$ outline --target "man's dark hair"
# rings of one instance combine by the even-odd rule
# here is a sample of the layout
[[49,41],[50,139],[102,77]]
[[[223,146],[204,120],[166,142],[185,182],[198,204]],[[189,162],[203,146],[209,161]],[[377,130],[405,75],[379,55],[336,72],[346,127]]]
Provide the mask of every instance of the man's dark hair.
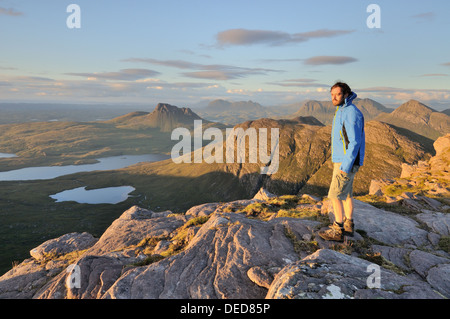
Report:
[[350,87],[345,83],[341,82],[337,82],[332,86],[330,91],[337,87],[340,87],[344,96],[347,94],[350,95],[352,91]]

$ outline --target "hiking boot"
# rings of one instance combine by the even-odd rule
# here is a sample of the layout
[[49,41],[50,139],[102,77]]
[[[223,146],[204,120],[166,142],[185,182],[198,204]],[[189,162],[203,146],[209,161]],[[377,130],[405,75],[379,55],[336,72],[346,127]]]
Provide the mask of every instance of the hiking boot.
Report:
[[353,237],[354,235],[354,226],[353,219],[346,219],[343,226],[344,228],[344,235],[350,236]]
[[326,240],[333,241],[343,242],[344,238],[343,229],[343,227],[341,227],[335,222],[331,225],[330,225],[328,229],[319,231],[318,234],[320,237]]

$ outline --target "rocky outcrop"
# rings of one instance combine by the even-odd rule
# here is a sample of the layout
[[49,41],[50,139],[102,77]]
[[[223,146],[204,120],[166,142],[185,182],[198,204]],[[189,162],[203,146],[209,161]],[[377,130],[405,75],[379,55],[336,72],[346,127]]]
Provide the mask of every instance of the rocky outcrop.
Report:
[[450,133],[437,139],[433,144],[437,154],[427,161],[419,161],[414,165],[403,163],[400,178],[394,179],[388,179],[372,180],[370,185],[369,192],[370,195],[377,196],[380,200],[392,205],[397,205],[404,206],[406,209],[418,212],[425,212],[428,210],[440,210],[448,213],[450,209]]
[[356,199],[354,219],[356,227],[355,237],[346,237],[344,243],[326,242],[316,235],[318,231],[333,220],[332,207],[328,201],[308,194],[278,196],[261,188],[252,199],[223,202],[206,203],[192,207],[183,213],[155,212],[135,206],[125,212],[97,239],[87,233],[72,233],[47,241],[30,251],[30,257],[0,277],[0,298],[49,299],[73,298],[80,299],[162,299],[183,298],[187,299],[336,298],[425,298],[450,298],[450,219],[448,198],[450,134],[435,141],[436,156],[413,167],[404,165],[402,178],[373,181],[369,191],[373,194]]
[[261,189],[257,198],[224,203],[208,203],[193,207],[183,214],[150,211],[135,206],[123,213],[104,233],[98,240],[87,234],[68,234],[47,242],[32,250],[31,257],[0,277],[0,298],[33,298],[50,299],[71,298],[94,299],[167,299],[178,298],[192,299],[324,298],[450,298],[450,255],[448,242],[450,226],[449,215],[437,210],[405,216],[374,207],[359,200],[355,200],[355,216],[356,232],[353,238],[347,237],[345,243],[325,242],[317,235],[317,231],[327,224],[332,212],[328,201],[312,196],[276,196]]
[[379,280],[379,285],[376,289],[372,288],[377,285],[377,277],[371,278],[374,273],[371,269],[376,269],[371,262],[358,258],[327,249],[322,249],[311,255],[286,267],[277,275],[268,292],[267,298],[288,298],[311,299],[389,299],[408,298],[419,299],[439,296],[430,285],[416,280],[407,276],[397,274],[380,267],[378,276]]
[[30,251],[30,257],[0,277],[0,298],[49,299],[73,298],[80,299],[181,299],[342,298],[435,299],[450,297],[450,219],[448,155],[450,150],[450,133],[435,142],[436,156],[415,166],[404,165],[401,179],[373,180],[370,189],[371,195],[360,197],[355,202],[354,220],[356,231],[354,237],[346,237],[344,243],[326,242],[316,233],[333,219],[332,207],[328,201],[308,194],[278,196],[261,188],[252,199],[209,203],[195,206],[182,213],[175,214],[170,211],[155,212],[135,206],[125,212],[97,239],[87,233],[72,233],[47,241]]

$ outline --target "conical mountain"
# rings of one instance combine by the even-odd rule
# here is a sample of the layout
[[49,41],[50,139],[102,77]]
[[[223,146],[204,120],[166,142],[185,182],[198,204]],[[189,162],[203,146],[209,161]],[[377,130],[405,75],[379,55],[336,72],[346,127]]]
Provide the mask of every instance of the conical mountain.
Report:
[[[117,123],[121,126],[146,127],[157,128],[164,132],[169,132],[178,127],[192,128],[195,120],[203,120],[202,118],[195,113],[189,108],[180,108],[176,106],[165,103],[159,103],[151,113],[145,112],[133,112],[114,119],[110,121]],[[204,123],[208,123],[209,122],[203,119]]]
[[189,108],[179,108],[175,106],[168,104],[163,103],[159,103],[153,112],[146,116],[145,122],[151,127],[157,127],[166,132],[170,131],[177,127],[184,126],[192,126],[195,120],[201,120],[201,117],[196,114]]

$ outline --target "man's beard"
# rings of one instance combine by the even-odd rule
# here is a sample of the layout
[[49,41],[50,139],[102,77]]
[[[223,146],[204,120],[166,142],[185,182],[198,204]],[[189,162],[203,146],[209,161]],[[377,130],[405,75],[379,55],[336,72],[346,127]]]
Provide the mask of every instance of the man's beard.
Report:
[[345,98],[343,98],[339,101],[333,100],[332,102],[334,106],[339,106],[344,104],[345,100]]

